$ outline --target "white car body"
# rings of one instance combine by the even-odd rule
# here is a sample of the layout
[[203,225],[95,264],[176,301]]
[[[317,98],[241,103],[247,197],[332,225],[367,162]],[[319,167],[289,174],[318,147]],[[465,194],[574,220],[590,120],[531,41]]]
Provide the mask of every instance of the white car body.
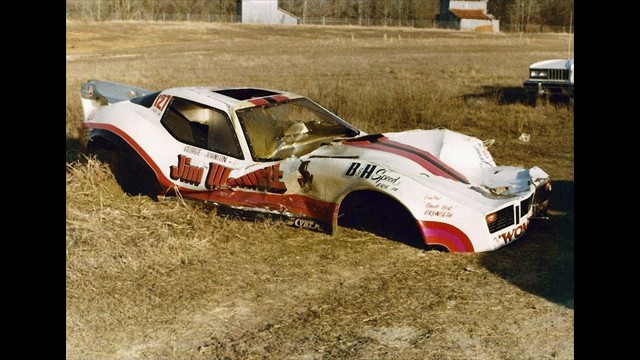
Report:
[[[551,184],[548,174],[538,167],[526,168],[496,165],[482,140],[446,129],[418,130],[368,135],[339,119],[339,125],[316,122],[299,122],[280,132],[288,141],[278,140],[279,147],[264,154],[283,153],[273,159],[257,157],[260,146],[248,119],[262,111],[275,111],[283,104],[296,104],[297,100],[313,103],[304,97],[287,92],[248,88],[188,87],[166,89],[158,93],[121,84],[92,80],[84,84],[81,93],[85,124],[90,130],[90,143],[108,142],[119,147],[126,147],[143,160],[138,167],[150,168],[162,194],[176,194],[233,210],[275,215],[286,219],[291,225],[335,234],[339,218],[348,207],[344,204],[352,194],[369,194],[360,206],[350,205],[353,210],[367,207],[372,211],[386,211],[375,207],[388,203],[365,200],[386,198],[401,205],[394,212],[405,210],[419,230],[423,242],[428,245],[438,245],[454,252],[479,252],[497,249],[522,236],[532,219],[544,215],[548,204]],[[226,117],[234,140],[229,142],[224,153],[210,149],[213,124],[209,128],[209,149],[180,141],[170,133],[168,109],[173,106],[190,109],[189,119],[198,119],[199,110],[191,105],[203,106],[202,114],[213,111]],[[345,132],[339,136],[318,140],[312,138],[326,126]],[[333,119],[337,117],[313,102],[314,109]],[[242,98],[248,94],[265,95]]]

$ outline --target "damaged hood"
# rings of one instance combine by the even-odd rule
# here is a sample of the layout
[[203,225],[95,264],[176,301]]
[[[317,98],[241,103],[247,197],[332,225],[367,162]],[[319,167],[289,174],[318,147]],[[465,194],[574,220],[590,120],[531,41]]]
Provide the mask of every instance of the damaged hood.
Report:
[[414,130],[362,136],[331,146],[323,147],[313,152],[311,157],[339,157],[349,158],[356,157],[362,161],[368,161],[420,181],[438,182],[449,180],[469,188],[482,189],[492,196],[501,197],[512,197],[531,190],[531,185],[536,185],[548,179],[549,175],[537,166],[527,169],[515,166],[497,166],[487,148],[493,141],[485,141],[453,131],[441,128],[430,130]]
[[429,130],[415,130],[391,133],[385,134],[388,138],[420,149],[432,154],[440,160],[466,177],[471,184],[483,187],[495,195],[516,195],[522,192],[530,190],[530,184],[534,185],[548,179],[549,175],[537,166],[528,169],[516,166],[497,166],[488,149],[494,140],[487,140],[483,141],[477,138],[443,128]]

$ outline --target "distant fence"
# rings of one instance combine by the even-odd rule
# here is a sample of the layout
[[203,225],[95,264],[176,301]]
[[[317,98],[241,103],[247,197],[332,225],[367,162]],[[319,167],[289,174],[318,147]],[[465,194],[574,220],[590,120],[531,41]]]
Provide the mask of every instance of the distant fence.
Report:
[[357,19],[351,18],[338,18],[324,17],[322,18],[312,18],[300,19],[300,24],[317,25],[342,25],[365,26],[377,26],[400,27],[428,28],[432,28],[436,27],[433,20],[416,20],[412,19],[404,20],[400,19],[368,18]]
[[[66,20],[99,22],[104,21],[121,21],[125,20],[142,21],[180,21],[195,22],[218,23],[241,23],[241,17],[237,15],[197,14],[183,13],[171,13],[159,12],[155,13],[143,12],[131,12],[125,13],[117,12],[113,12],[105,14],[98,11],[88,11],[68,11],[66,14]],[[316,25],[339,25],[393,27],[432,28],[447,28],[447,26],[440,26],[433,20],[396,19],[364,18],[359,19],[347,18],[337,18],[323,17],[321,18],[304,18],[299,20],[299,24]],[[530,33],[545,32],[569,33],[569,26],[550,26],[546,25],[530,24],[524,27],[518,24],[510,24],[500,23],[500,32],[526,32]],[[570,31],[574,32],[573,27]]]

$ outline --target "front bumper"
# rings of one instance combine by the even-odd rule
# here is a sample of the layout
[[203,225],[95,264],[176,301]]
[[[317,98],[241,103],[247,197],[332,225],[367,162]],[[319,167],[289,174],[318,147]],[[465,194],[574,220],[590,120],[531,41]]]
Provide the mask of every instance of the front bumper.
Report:
[[531,80],[526,80],[523,85],[525,89],[525,91],[529,94],[535,93],[539,95],[552,94],[558,94],[567,96],[574,97],[574,84],[564,81]]

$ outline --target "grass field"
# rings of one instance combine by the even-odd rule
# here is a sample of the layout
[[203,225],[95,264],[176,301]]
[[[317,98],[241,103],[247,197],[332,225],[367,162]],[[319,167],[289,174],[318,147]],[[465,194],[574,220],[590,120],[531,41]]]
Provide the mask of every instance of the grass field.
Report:
[[[490,34],[402,28],[253,26],[236,24],[154,23],[119,22],[105,23],[67,22],[66,180],[67,359],[574,359],[573,224],[573,107],[561,103],[526,106],[521,86],[530,63],[545,59],[567,57],[568,34]],[[215,216],[215,211],[173,198],[158,200],[123,195],[105,164],[83,157],[87,135],[81,126],[80,85],[92,77],[154,89],[194,85],[242,85],[286,90],[306,95],[368,132],[444,127],[496,142],[490,149],[497,163],[541,167],[552,176],[554,189],[549,221],[535,226],[524,238],[492,253],[454,254],[421,250],[364,232],[344,228],[334,237],[270,222],[248,222]],[[532,135],[529,143],[517,139],[524,132]]]

